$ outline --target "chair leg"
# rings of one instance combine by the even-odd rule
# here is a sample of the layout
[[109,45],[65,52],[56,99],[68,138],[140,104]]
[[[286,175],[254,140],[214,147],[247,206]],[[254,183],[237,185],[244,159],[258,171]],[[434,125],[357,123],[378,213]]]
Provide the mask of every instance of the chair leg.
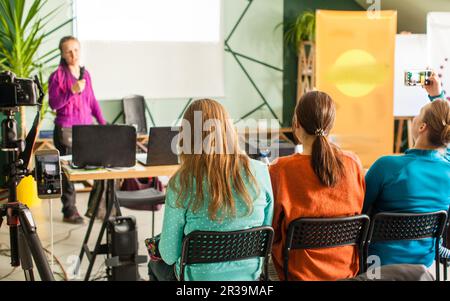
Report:
[[152,238],[156,237],[155,236],[154,234],[155,222],[155,212],[153,209],[152,214]]
[[436,258],[435,262],[436,266],[436,281],[440,281],[440,260],[439,251],[437,251],[436,254]]
[[444,260],[443,267],[444,265],[443,276],[443,280],[446,281],[447,281],[447,272],[448,262],[446,257]]
[[360,244],[359,249],[358,247],[359,262],[359,266],[358,275],[366,272],[367,257],[365,255],[365,244]]
[[285,277],[284,281],[289,281],[288,278],[288,270],[289,266],[288,268],[289,260],[289,255],[285,255],[284,262],[284,268],[283,266],[284,273],[284,277]]

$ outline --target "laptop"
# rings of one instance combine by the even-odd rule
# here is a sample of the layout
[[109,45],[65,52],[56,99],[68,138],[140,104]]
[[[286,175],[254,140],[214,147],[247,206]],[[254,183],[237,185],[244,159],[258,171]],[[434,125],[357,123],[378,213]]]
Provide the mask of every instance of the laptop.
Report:
[[87,126],[73,126],[73,148],[72,165],[78,168],[88,168],[93,167],[126,168],[135,166],[136,162],[136,130],[133,126],[119,125],[89,125]]
[[[148,151],[146,156],[137,156],[137,161],[145,166],[175,165],[179,165],[179,160],[178,155],[172,151],[172,141],[176,138],[179,133],[179,128],[174,128],[174,130],[170,127],[151,127],[149,133]],[[174,143],[178,143],[175,140]]]

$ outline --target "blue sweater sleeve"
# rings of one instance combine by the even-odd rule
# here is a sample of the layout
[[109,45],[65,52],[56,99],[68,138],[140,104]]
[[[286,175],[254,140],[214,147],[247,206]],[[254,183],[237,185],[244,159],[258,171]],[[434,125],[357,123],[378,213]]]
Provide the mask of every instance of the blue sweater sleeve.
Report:
[[431,102],[432,101],[433,101],[437,99],[445,99],[446,93],[445,95],[445,91],[442,91],[440,95],[434,96],[432,96],[428,95],[428,96]]
[[180,258],[182,249],[182,243],[184,235],[184,229],[186,222],[186,209],[176,207],[177,193],[168,187],[166,193],[165,209],[161,236],[159,246],[159,250],[162,258],[166,264],[171,265],[175,263]]
[[381,158],[382,159],[377,160],[368,171],[365,177],[366,185],[366,190],[364,204],[363,209],[363,213],[368,213],[371,208],[378,198],[381,193],[382,193],[384,177],[385,177],[383,170],[387,169],[386,168],[385,159]]

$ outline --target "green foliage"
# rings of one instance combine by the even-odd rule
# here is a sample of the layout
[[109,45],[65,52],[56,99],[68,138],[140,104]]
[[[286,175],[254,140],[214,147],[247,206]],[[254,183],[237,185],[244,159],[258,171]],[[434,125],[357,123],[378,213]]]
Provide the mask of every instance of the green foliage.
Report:
[[293,45],[297,49],[299,49],[299,46],[302,41],[315,41],[315,34],[316,22],[315,13],[312,11],[304,11],[296,18],[294,22],[289,25],[284,35],[284,40],[287,45]]
[[[42,81],[43,75],[55,67],[48,64],[60,55],[57,47],[41,55],[39,53],[39,49],[45,39],[61,28],[73,21],[70,19],[50,30],[47,30],[49,22],[55,17],[62,7],[62,5],[50,11],[49,13],[42,15],[48,0],[32,0],[32,2],[24,0],[0,0],[0,67],[1,71],[12,71],[19,77],[28,78],[36,74],[40,77],[45,92],[47,93],[48,87],[47,81]],[[44,104],[42,113],[46,112],[49,104]],[[25,9],[26,6],[30,8]]]

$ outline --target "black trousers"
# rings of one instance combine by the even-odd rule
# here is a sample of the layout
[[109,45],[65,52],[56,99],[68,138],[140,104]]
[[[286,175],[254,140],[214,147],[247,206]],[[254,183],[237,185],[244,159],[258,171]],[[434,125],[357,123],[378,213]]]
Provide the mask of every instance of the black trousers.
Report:
[[174,269],[175,265],[170,265],[166,264],[163,260],[158,261],[154,261],[150,260],[148,264],[148,268],[149,280],[152,281],[177,281],[177,278],[176,278]]
[[[65,217],[69,217],[76,213],[77,213],[76,202],[76,192],[73,183],[69,181],[67,177],[63,171],[62,176],[62,195],[61,200],[63,205],[62,212]],[[61,156],[70,155],[72,154],[72,149],[71,145],[65,144],[62,138],[62,130],[60,126],[55,125],[54,134],[53,138],[55,147],[59,151]]]

